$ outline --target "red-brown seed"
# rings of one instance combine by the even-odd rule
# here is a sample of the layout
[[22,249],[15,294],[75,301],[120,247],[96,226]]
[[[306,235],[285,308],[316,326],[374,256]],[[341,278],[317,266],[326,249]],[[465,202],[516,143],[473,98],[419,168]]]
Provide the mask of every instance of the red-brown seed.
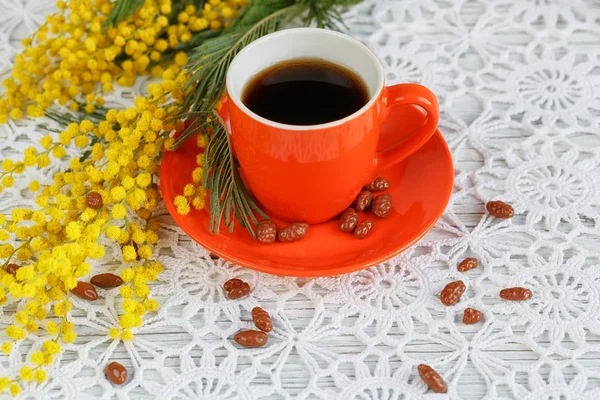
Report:
[[491,201],[486,204],[486,208],[489,214],[495,217],[505,219],[510,218],[514,216],[514,211],[513,207],[508,204],[501,201]]
[[209,256],[211,260],[219,260],[219,256],[215,255],[217,254],[212,253],[211,252]]
[[387,190],[390,186],[389,182],[384,178],[382,177],[377,177],[375,180],[368,185],[363,188],[371,192],[377,192]]
[[277,237],[277,225],[272,221],[268,220],[264,220],[258,223],[257,228],[256,237],[259,242],[266,244],[271,243],[275,241]]
[[110,273],[106,273],[102,274],[98,274],[91,278],[90,283],[101,288],[105,289],[109,289],[117,287],[123,284],[123,280],[117,275]]
[[305,223],[294,223],[287,226],[278,232],[277,237],[280,242],[289,242],[299,240],[306,236],[309,225]]
[[10,264],[8,264],[5,268],[6,272],[12,275],[16,275],[16,271],[22,266],[12,263]]
[[86,206],[92,209],[97,209],[101,208],[103,204],[103,200],[101,195],[97,192],[91,192],[86,195]]
[[71,289],[71,293],[72,293],[81,298],[87,300],[93,301],[98,299],[98,294],[96,290],[93,285],[87,282],[78,281],[75,288]]
[[474,269],[478,267],[478,260],[475,258],[466,258],[460,262],[457,268],[459,272],[465,272],[469,270]]
[[373,221],[369,220],[364,220],[359,223],[354,231],[354,235],[358,238],[361,239],[367,237],[370,233],[375,224]]
[[372,211],[375,216],[379,218],[384,218],[388,216],[391,210],[392,202],[392,196],[389,194],[383,194],[374,198],[372,204]]
[[259,307],[254,307],[251,312],[252,319],[256,327],[265,332],[272,332],[272,320],[270,316],[267,311]]
[[510,288],[507,288],[500,291],[500,297],[505,300],[514,301],[522,301],[530,299],[532,297],[532,293],[529,289],[521,287],[514,287]]
[[237,278],[233,278],[231,279],[230,279],[224,283],[223,288],[227,291],[229,291],[236,287],[237,287],[243,284],[243,281]]
[[239,286],[235,287],[228,291],[227,297],[232,300],[235,300],[247,295],[250,293],[250,288],[248,284],[244,282]]
[[444,381],[440,375],[433,368],[425,364],[421,364],[417,367],[419,375],[424,382],[433,392],[438,393],[447,393],[447,387]]
[[463,318],[462,320],[464,324],[474,324],[482,320],[482,312],[478,310],[471,308],[466,308],[464,311]]
[[356,211],[362,212],[369,208],[370,205],[373,198],[373,196],[371,192],[366,190],[362,190],[359,194],[356,199],[355,203],[355,207],[354,207]]
[[440,297],[441,302],[445,305],[448,306],[452,305],[457,302],[465,291],[466,287],[463,281],[459,280],[447,284],[441,292]]
[[239,332],[234,335],[234,340],[239,344],[244,347],[260,347],[264,346],[267,342],[268,336],[265,332],[253,330],[247,330]]
[[115,384],[120,385],[125,384],[127,377],[127,370],[124,366],[117,362],[110,362],[105,368],[105,375],[108,380]]
[[342,214],[340,218],[338,226],[341,231],[346,232],[352,232],[356,226],[358,222],[358,215],[353,208],[347,208]]

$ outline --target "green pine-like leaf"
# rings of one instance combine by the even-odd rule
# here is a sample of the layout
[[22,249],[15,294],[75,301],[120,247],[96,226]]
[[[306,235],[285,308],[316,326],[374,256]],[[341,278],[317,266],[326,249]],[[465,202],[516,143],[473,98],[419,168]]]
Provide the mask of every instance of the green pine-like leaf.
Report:
[[234,230],[234,224],[236,219],[246,228],[251,235],[255,236],[254,227],[258,222],[255,213],[264,218],[268,218],[256,205],[244,186],[238,171],[239,166],[231,151],[231,144],[225,126],[218,113],[214,112],[209,119],[212,132],[205,150],[204,185],[210,192],[210,230],[217,235],[220,231],[220,227],[223,222],[230,232]]
[[107,19],[104,23],[103,28],[106,30],[110,25],[116,26],[117,24],[135,13],[137,9],[141,7],[144,4],[145,0],[117,0],[115,5],[112,10]]
[[308,11],[304,19],[305,24],[308,25],[315,23],[317,27],[335,30],[340,30],[341,27],[346,28],[345,24],[340,13],[340,9],[358,3],[363,0],[296,0],[297,4],[301,5]]
[[256,0],[251,3],[251,5],[245,8],[242,12],[233,22],[228,29],[229,32],[240,28],[251,26],[256,24],[269,15],[294,4],[295,0]]

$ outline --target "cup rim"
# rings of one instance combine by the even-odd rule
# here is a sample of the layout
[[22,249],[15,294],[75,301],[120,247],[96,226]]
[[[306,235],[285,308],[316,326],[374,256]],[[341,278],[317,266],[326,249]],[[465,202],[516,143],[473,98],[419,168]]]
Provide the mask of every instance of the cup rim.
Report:
[[[300,27],[281,30],[264,36],[254,41],[242,49],[233,59],[228,69],[226,76],[226,86],[228,98],[239,108],[246,114],[257,121],[269,126],[281,129],[299,131],[304,131],[331,128],[341,125],[360,116],[372,107],[379,97],[384,85],[384,73],[382,64],[373,52],[365,44],[350,36],[339,32],[320,28],[306,27]],[[312,125],[297,125],[281,123],[267,119],[251,111],[241,100],[240,96],[232,95],[231,84],[231,71],[235,63],[239,62],[241,56],[251,51],[256,46],[267,40],[281,36],[292,35],[300,31],[310,31],[326,35],[331,35],[347,41],[365,50],[365,55],[372,60],[377,69],[377,87],[373,94],[365,105],[353,113],[341,119],[325,123]]]

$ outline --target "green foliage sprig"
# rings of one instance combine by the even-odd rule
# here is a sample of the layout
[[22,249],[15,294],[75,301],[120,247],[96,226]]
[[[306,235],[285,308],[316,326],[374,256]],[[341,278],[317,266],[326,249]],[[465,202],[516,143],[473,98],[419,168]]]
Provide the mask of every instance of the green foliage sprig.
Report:
[[104,23],[103,28],[106,29],[111,25],[115,26],[121,21],[134,14],[136,10],[144,4],[145,0],[118,0],[115,6]]

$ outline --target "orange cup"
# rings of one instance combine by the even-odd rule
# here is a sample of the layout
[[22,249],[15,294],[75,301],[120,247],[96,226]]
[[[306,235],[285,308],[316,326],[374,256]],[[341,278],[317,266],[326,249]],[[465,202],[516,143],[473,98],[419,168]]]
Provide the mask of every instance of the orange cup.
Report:
[[[234,151],[240,164],[241,174],[249,188],[265,211],[285,221],[315,224],[330,220],[351,205],[363,186],[375,178],[380,171],[401,161],[426,143],[436,130],[439,117],[438,103],[433,93],[422,85],[413,84],[384,85],[384,70],[376,56],[363,44],[350,36],[328,30],[313,28],[296,28],[273,33],[253,42],[241,51],[232,62],[228,71],[226,85],[229,100],[226,104],[230,112],[230,132]],[[353,70],[364,80],[371,98],[361,109],[342,119],[318,125],[299,126],[279,123],[268,120],[249,110],[241,100],[245,86],[256,74],[276,63],[290,59],[307,57],[323,59]],[[419,105],[427,114],[424,124],[418,129],[403,137],[398,137],[397,143],[377,153],[380,127],[391,112],[401,112],[401,105]]]

